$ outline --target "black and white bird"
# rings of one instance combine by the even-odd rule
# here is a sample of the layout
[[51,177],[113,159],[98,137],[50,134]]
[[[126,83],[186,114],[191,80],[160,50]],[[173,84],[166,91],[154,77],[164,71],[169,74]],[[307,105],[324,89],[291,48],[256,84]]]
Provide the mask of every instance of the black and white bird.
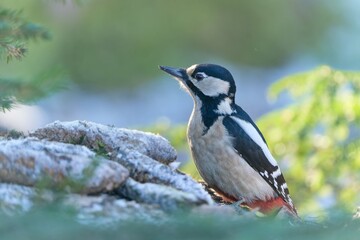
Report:
[[187,133],[188,141],[195,164],[201,176],[207,184],[227,200],[233,202],[242,201],[242,204],[254,209],[258,209],[264,213],[276,212],[280,209],[284,209],[293,216],[297,216],[297,212],[289,193],[288,187],[281,171],[276,161],[270,152],[264,137],[249,115],[239,106],[235,102],[236,86],[233,77],[229,71],[223,67],[213,64],[196,64],[186,69],[163,66],[159,68],[176,78],[192,97],[194,101],[194,107],[189,121]]

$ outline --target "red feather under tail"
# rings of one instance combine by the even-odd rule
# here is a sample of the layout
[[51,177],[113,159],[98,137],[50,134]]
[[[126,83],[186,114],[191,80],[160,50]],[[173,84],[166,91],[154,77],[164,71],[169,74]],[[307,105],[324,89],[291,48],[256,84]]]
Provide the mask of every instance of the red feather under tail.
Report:
[[[257,209],[262,213],[266,215],[277,214],[281,208],[285,207],[288,213],[292,215],[293,217],[298,218],[299,218],[296,209],[287,203],[280,197],[277,197],[272,199],[264,201],[265,200],[256,200],[249,203],[244,202],[239,205],[246,207],[247,207],[251,209]],[[216,188],[213,188],[221,197],[225,202],[232,203],[239,201],[239,200],[232,196],[228,195]]]
[[246,206],[252,209],[257,209],[262,213],[267,215],[275,212],[275,213],[279,211],[281,208],[285,207],[288,212],[292,215],[298,217],[298,215],[296,209],[292,207],[287,203],[280,197],[278,197],[273,199],[264,201],[262,200],[257,200],[253,201],[250,203],[243,203],[240,205]]

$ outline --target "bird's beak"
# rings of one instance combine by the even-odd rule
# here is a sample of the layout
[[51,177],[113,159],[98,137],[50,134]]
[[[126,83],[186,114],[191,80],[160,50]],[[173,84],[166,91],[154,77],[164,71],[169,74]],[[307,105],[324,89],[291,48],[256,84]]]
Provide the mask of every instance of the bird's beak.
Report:
[[188,78],[187,75],[186,70],[182,68],[177,68],[165,66],[159,66],[159,68],[167,73],[180,80],[186,80]]

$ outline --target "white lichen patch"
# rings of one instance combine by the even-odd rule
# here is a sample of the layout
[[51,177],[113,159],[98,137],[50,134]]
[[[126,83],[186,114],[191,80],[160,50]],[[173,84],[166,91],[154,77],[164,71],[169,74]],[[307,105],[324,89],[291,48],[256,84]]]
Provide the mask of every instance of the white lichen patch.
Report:
[[128,176],[128,171],[123,167],[115,162],[96,157],[95,153],[83,146],[74,145],[40,140],[33,138],[24,138],[26,139],[8,140],[4,140],[0,141],[0,182],[13,183],[28,186],[41,186],[66,189],[73,192],[90,193],[95,193],[113,189],[119,186],[125,181]]
[[213,201],[204,187],[189,176],[177,171],[176,152],[166,139],[155,134],[119,128],[83,121],[55,122],[35,131],[28,136],[20,136],[15,139],[8,137],[0,138],[0,211],[10,214],[29,211],[36,203],[43,204],[36,199],[45,199],[47,203],[52,202],[75,209],[77,213],[77,218],[81,223],[110,226],[118,221],[131,220],[141,220],[158,223],[169,220],[169,214],[185,209],[191,210],[205,205],[214,206]]
[[129,199],[132,199],[138,202],[150,204],[157,205],[165,211],[178,211],[184,208],[189,208],[201,205],[207,203],[207,202],[197,197],[191,193],[184,192],[168,186],[151,183],[140,183],[130,178],[129,178],[124,185],[120,188],[118,190],[119,193]]
[[88,196],[72,194],[67,197],[64,204],[74,208],[78,211],[77,217],[79,221],[85,224],[105,225],[110,226],[120,221],[129,220],[142,220],[150,223],[166,221],[167,215],[155,206],[144,204],[140,204],[134,201],[129,201],[122,199],[118,199],[112,196],[106,195],[105,194],[97,196]]
[[18,212],[24,212],[29,211],[33,204],[32,199],[35,195],[35,192],[32,188],[28,187],[11,184],[0,184],[0,204],[2,211],[4,211],[9,214],[12,214]]
[[177,171],[173,171],[169,166],[162,164],[140,153],[127,150],[118,153],[114,159],[128,169],[132,178],[139,182],[147,182],[159,184],[168,186],[184,192],[193,194],[198,200],[208,204],[214,203],[210,196],[203,188],[200,184],[187,175]]
[[0,183],[0,207],[2,211],[9,215],[13,215],[13,214],[26,212],[30,210],[34,204],[34,200],[39,200],[52,201],[53,197],[50,191],[41,191],[41,193],[37,190],[33,188],[14,184]]
[[175,160],[177,156],[175,150],[165,138],[155,134],[104,125],[86,121],[61,122],[57,121],[30,133],[30,135],[41,139],[46,139],[51,141],[55,141],[82,145],[86,146],[97,151],[113,152],[119,150],[131,150],[139,152],[163,163],[167,164]]

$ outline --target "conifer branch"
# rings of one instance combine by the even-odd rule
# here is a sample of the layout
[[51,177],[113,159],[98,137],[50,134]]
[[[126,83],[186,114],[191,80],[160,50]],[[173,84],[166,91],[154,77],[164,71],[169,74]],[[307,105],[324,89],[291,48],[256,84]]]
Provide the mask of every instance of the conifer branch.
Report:
[[24,103],[32,103],[53,93],[57,91],[65,88],[65,73],[59,68],[55,68],[37,75],[31,79],[27,81],[21,79],[7,78],[0,78],[0,107],[3,112],[12,108],[17,104]]
[[22,12],[13,10],[5,9],[0,7],[0,56],[5,57],[7,62],[9,62],[13,59],[21,60],[24,57],[27,50],[26,45],[29,40],[48,40],[51,38],[49,33],[47,29],[38,24],[33,23],[26,20],[21,17]]
[[[50,34],[48,30],[40,25],[30,22],[22,17],[22,11],[13,10],[2,8],[0,5],[0,58],[5,58],[7,63],[11,62],[12,59],[20,60],[24,57],[27,51],[27,43],[31,40],[50,40]],[[55,69],[48,70],[26,81],[22,79],[0,77],[0,111],[10,110],[15,105],[21,103],[31,103],[56,91],[63,87],[63,83],[64,75],[62,71],[57,68]]]

